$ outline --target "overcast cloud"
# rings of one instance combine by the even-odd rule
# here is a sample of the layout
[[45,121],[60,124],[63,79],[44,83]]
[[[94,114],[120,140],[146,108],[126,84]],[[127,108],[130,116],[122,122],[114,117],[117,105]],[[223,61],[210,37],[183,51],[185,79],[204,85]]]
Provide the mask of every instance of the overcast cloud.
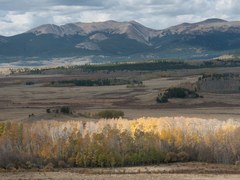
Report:
[[210,18],[220,18],[228,20],[240,20],[240,0],[118,0],[120,1],[114,0],[0,0],[0,35],[8,36],[24,32],[30,29],[43,24],[48,24],[48,23],[60,25],[72,22],[93,22],[110,20],[125,21],[134,20],[148,27],[156,29],[161,29],[184,22],[195,22]]

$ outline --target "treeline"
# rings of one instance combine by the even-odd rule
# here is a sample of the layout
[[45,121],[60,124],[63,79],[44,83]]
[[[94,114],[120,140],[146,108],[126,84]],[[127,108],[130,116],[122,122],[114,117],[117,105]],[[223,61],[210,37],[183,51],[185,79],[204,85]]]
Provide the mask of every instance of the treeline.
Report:
[[66,122],[50,121],[41,121],[32,123],[28,122],[22,123],[0,123],[0,167],[8,169],[21,168],[75,167],[109,167],[126,166],[149,165],[164,163],[175,162],[196,161],[214,163],[234,163],[240,161],[240,123],[232,121],[226,122],[214,120],[209,120],[178,117],[174,118],[145,118],[131,121],[121,119],[117,120],[87,121],[70,121]]
[[233,67],[240,66],[240,60],[220,60],[216,59],[218,60],[213,60],[205,61],[197,63],[192,63],[192,61],[191,60],[187,61],[181,60],[157,60],[138,62],[117,63],[101,64],[89,64],[80,66],[76,66],[72,68],[74,69],[78,69],[84,71],[90,72],[101,71],[149,71],[168,70],[189,69],[209,68],[216,67]]
[[164,70],[191,69],[207,68],[220,67],[236,67],[240,66],[240,60],[236,59],[234,60],[212,60],[194,63],[193,64],[191,60],[188,61],[178,60],[157,60],[138,62],[113,63],[99,64],[88,64],[84,65],[66,66],[53,67],[41,68],[26,68],[10,69],[11,74],[19,74],[17,73],[24,74],[44,74],[50,71],[54,70],[69,74],[69,73],[79,71],[89,72],[104,71],[110,72],[113,71],[151,71]]
[[146,71],[163,70],[182,69],[187,69],[196,68],[196,66],[194,66],[184,62],[185,61],[152,61],[148,62],[143,62],[125,63],[106,64],[92,65],[85,65],[80,68],[84,71],[92,71],[90,72],[99,71],[103,71],[101,70],[108,71]]
[[219,74],[214,73],[212,74],[203,74],[202,77],[199,77],[199,80],[204,80],[209,78],[213,80],[218,80],[223,79],[225,80],[235,78],[240,78],[240,75],[238,74],[229,73],[225,73]]
[[13,74],[19,73],[34,74],[43,74],[48,71],[51,70],[57,70],[63,72],[64,72],[64,70],[69,73],[69,72],[74,71],[92,72],[101,71],[105,71],[109,72],[114,71],[145,71],[164,70],[183,69],[187,69],[198,68],[198,66],[194,65],[192,65],[183,61],[179,61],[159,60],[156,60],[152,61],[134,62],[116,63],[96,64],[77,65],[73,66],[68,66],[64,67],[64,66],[49,68],[28,68],[10,69],[12,75]]
[[69,80],[53,81],[49,84],[52,86],[61,86],[66,85],[83,86],[104,86],[117,85],[134,84],[142,84],[142,81],[136,80],[129,80],[119,79],[113,78],[115,79],[106,79],[88,80]]

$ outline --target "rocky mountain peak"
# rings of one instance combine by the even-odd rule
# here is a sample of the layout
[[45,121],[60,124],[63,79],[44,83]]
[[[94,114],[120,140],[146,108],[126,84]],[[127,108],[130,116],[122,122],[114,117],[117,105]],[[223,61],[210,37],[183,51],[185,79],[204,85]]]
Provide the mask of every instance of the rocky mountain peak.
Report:
[[[74,35],[78,34],[79,35],[86,36],[91,35],[91,36],[96,33],[107,34],[113,34],[111,35],[117,34],[121,35],[123,34],[127,35],[128,38],[147,44],[150,37],[154,36],[158,31],[146,27],[135,21],[131,21],[119,22],[111,20],[108,21],[100,22],[85,23],[79,22],[75,23],[71,23],[59,26],[51,24],[42,25],[33,29],[29,31],[26,32],[29,33],[33,33],[38,36],[40,35],[47,34],[52,34],[57,36]],[[105,39],[107,38],[102,38]]]
[[240,22],[236,21],[231,22],[220,19],[214,18],[210,19],[208,19],[200,22],[194,23],[185,23],[175,26],[170,27],[165,30],[163,30],[163,32],[167,32],[171,34],[202,34],[215,31],[220,32],[225,32],[229,31],[233,32],[238,33],[240,32]]
[[207,19],[198,23],[199,24],[204,24],[217,23],[225,23],[229,21],[227,21],[222,19],[214,18],[209,18],[211,19]]

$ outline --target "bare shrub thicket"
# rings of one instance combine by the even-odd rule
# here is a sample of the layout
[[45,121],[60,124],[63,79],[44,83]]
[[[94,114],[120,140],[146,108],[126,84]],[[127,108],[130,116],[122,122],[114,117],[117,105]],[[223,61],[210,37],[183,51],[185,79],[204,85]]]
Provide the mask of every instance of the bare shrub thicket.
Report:
[[240,123],[231,120],[225,121],[199,119],[195,118],[175,117],[173,118],[168,117],[164,118],[142,118],[131,121],[122,119],[91,121],[71,121],[63,122],[57,121],[17,122],[0,123],[0,167],[9,169],[16,168],[36,168],[73,167],[109,167],[124,166],[145,165],[174,162],[198,161],[205,162],[234,164],[240,161]]

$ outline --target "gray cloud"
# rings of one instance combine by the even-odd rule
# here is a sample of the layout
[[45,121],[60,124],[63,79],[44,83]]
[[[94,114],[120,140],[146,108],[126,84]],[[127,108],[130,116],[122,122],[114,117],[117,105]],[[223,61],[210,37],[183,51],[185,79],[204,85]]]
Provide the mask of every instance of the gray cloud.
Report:
[[212,17],[217,18],[221,18],[229,20],[238,20],[240,17],[239,13],[240,9],[240,1],[236,0],[143,0],[123,0],[119,1],[113,0],[39,0],[0,0],[0,35],[5,35],[7,36],[24,32],[32,28],[42,24],[51,23],[60,25],[71,22],[77,22],[81,21],[84,22],[103,21],[113,19],[111,20],[124,21],[135,20],[146,26],[157,29],[161,29],[184,22],[196,22]]

